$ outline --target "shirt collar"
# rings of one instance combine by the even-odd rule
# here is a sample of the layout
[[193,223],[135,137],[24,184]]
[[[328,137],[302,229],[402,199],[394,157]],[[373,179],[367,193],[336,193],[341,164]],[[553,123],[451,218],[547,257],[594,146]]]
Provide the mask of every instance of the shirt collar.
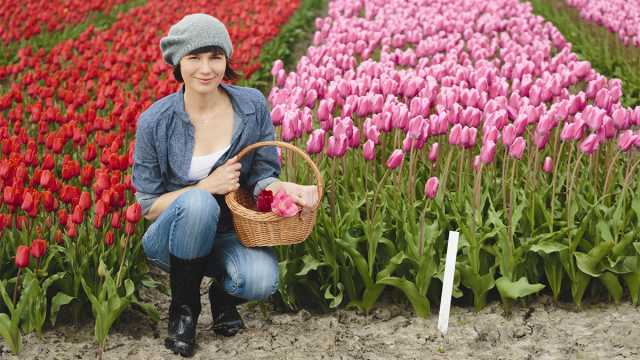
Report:
[[[235,112],[240,114],[247,115],[255,113],[255,107],[252,102],[239,87],[232,85],[221,83],[220,85],[223,90],[228,94]],[[185,87],[184,83],[176,93],[174,111],[183,122],[191,123],[188,115],[185,110],[184,95]]]

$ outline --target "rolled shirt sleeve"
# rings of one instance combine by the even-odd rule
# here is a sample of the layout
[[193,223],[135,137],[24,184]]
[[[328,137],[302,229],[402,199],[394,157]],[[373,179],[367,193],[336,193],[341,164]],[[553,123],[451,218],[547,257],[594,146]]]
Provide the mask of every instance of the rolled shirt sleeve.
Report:
[[[261,191],[271,184],[279,180],[280,168],[276,147],[274,146],[259,147],[254,152],[254,158],[252,164],[252,168],[247,183],[249,188],[253,188],[253,194],[256,198]],[[261,101],[259,103],[256,110],[258,118],[258,122],[260,127],[260,136],[259,141],[271,141],[275,139],[275,132],[270,113],[267,108],[266,98],[260,94]]]
[[134,160],[132,174],[132,180],[133,184],[136,189],[135,197],[137,202],[141,205],[143,214],[146,215],[157,198],[165,192],[162,179],[155,143],[152,118],[143,113],[138,121],[136,131],[134,153]]

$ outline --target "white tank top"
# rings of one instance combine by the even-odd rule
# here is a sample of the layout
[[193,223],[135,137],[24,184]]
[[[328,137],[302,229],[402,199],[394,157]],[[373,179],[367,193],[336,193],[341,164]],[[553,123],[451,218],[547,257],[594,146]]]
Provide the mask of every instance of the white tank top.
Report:
[[229,149],[230,145],[225,148],[220,150],[206,155],[198,156],[193,156],[191,162],[190,168],[188,176],[190,180],[195,181],[201,180],[207,176],[213,167],[220,158]]

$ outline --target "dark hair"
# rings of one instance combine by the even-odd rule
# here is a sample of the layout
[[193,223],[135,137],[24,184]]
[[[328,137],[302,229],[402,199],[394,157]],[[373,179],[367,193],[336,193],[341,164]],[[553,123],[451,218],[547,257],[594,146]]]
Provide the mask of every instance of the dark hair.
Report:
[[[238,79],[242,76],[233,69],[229,59],[226,55],[225,51],[221,47],[217,46],[206,46],[193,50],[184,56],[192,55],[196,55],[211,52],[215,55],[221,55],[225,56],[226,62],[226,67],[223,80],[234,81]],[[180,65],[178,62],[173,68],[173,74],[175,79],[179,82],[184,82],[181,73]]]

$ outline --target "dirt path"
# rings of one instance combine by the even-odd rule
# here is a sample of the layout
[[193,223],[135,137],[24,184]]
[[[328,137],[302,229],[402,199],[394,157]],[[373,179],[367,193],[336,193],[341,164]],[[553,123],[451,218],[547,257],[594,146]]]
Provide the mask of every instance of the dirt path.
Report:
[[[342,310],[326,315],[313,315],[304,310],[293,314],[276,313],[272,310],[262,311],[260,306],[245,305],[240,308],[248,328],[233,338],[224,338],[216,335],[209,329],[211,318],[207,296],[203,295],[203,313],[199,322],[198,349],[194,359],[231,359],[235,360],[274,359],[523,359],[640,359],[640,310],[627,303],[618,306],[607,304],[589,307],[580,313],[544,302],[544,298],[534,306],[515,309],[513,315],[506,319],[499,304],[492,304],[477,314],[470,309],[453,308],[448,337],[443,340],[436,328],[437,314],[425,319],[415,318],[407,307],[390,304],[382,306],[368,316]],[[161,321],[157,326],[137,312],[125,312],[122,321],[113,327],[104,359],[146,360],[151,359],[179,359],[163,347],[163,339],[166,334],[166,314],[169,298],[155,289],[142,294],[147,299],[154,299],[163,316]],[[41,340],[31,333],[23,338],[24,349],[19,357],[11,355],[0,340],[0,359],[95,359],[92,322],[77,327],[59,326],[46,332]]]

